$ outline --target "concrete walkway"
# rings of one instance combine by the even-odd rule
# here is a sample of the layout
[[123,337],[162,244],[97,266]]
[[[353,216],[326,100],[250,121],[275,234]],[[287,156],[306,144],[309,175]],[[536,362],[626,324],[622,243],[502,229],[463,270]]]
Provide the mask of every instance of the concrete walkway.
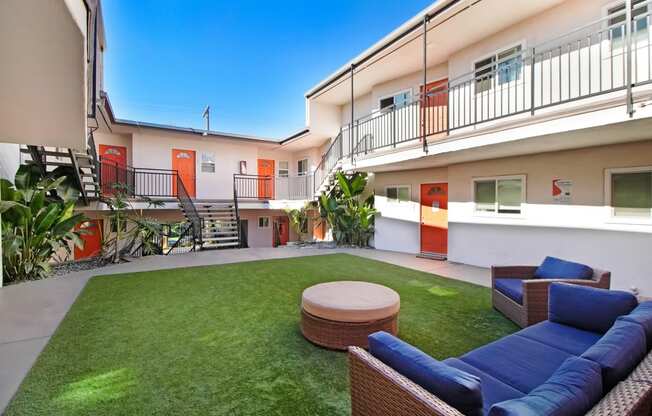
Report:
[[422,259],[407,254],[368,249],[327,249],[284,247],[199,252],[179,255],[147,257],[131,262],[89,271],[77,272],[61,277],[19,284],[0,288],[0,414],[4,410],[44,347],[87,282],[92,276],[220,264],[338,253],[346,253],[486,286],[491,283],[488,269],[432,260]]

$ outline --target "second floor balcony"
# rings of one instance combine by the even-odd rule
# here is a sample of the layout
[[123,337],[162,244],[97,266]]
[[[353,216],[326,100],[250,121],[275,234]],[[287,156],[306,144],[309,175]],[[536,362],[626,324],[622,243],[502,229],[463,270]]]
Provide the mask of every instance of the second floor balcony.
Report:
[[281,200],[312,200],[317,190],[315,187],[315,179],[313,174],[309,174],[298,176],[276,176],[254,175],[245,175],[237,174],[233,176],[234,196],[241,200],[258,201]]
[[651,1],[634,1],[630,14],[623,7],[600,19],[531,47],[522,44],[476,62],[471,71],[463,75],[437,80],[420,86],[418,92],[403,95],[386,106],[381,102],[380,109],[345,124],[333,144],[337,149],[338,158],[350,159],[406,146],[422,144],[426,150],[428,145],[454,137],[475,135],[496,128],[503,128],[537,122],[542,118],[555,118],[612,107],[625,107],[623,118],[634,113],[634,102],[649,100],[652,78],[652,61],[650,19]]

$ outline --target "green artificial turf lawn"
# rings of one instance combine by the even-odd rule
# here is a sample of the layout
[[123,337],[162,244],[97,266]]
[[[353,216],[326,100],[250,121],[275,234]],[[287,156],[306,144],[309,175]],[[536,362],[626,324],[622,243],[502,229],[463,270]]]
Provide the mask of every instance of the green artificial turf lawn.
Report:
[[328,255],[96,277],[90,281],[39,358],[7,410],[9,416],[44,415],[350,415],[346,354],[315,347],[302,337],[299,330],[299,305],[302,290],[317,283],[335,280],[361,280],[383,284],[396,290],[401,295],[400,337],[439,359],[458,355],[515,331],[516,327],[491,308],[489,289],[350,255]]

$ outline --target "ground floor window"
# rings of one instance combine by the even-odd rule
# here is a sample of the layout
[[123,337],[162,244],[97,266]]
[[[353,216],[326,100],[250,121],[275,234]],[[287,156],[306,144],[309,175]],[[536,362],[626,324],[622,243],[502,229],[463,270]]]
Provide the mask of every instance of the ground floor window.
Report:
[[389,201],[397,202],[406,201],[410,201],[411,196],[410,193],[410,186],[406,185],[399,185],[395,186],[386,186],[386,196]]
[[607,183],[610,191],[607,196],[611,207],[613,216],[621,218],[641,218],[649,220],[652,219],[652,167],[644,167],[642,168],[610,169],[607,173]]
[[261,228],[269,228],[270,226],[270,217],[266,216],[264,216],[258,218],[258,227]]
[[522,214],[522,205],[525,201],[525,178],[522,174],[518,176],[507,176],[487,178],[480,178],[474,179],[473,189],[474,195],[475,211],[478,213],[485,213],[518,215]]

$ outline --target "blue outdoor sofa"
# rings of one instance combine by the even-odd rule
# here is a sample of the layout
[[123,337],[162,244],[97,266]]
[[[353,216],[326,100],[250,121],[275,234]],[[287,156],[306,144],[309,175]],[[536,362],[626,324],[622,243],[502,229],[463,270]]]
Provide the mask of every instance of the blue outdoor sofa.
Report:
[[592,415],[649,415],[652,404],[652,356],[649,352],[652,346],[652,302],[638,303],[636,298],[628,292],[607,290],[554,282],[550,287],[549,319],[471,351],[459,357],[438,361],[388,333],[378,332],[369,336],[369,352],[357,347],[349,347],[352,416],[467,416]]

